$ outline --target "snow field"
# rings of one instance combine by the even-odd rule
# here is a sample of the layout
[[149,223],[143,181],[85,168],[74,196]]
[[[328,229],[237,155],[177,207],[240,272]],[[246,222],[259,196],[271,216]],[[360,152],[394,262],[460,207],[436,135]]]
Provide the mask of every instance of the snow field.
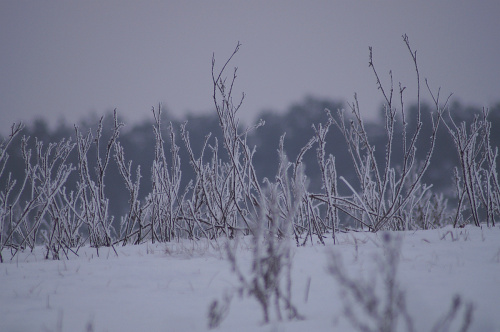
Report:
[[[32,253],[18,253],[13,260],[0,264],[0,331],[206,331],[208,309],[210,302],[237,288],[238,282],[225,258],[224,241],[212,242],[201,241],[117,247],[118,256],[109,248],[100,248],[98,257],[95,249],[87,247],[80,250],[79,255],[58,261],[43,260],[43,248],[38,248]],[[417,331],[429,331],[433,325],[449,308],[454,294],[460,294],[464,302],[473,302],[475,307],[471,331],[500,331],[500,227],[468,227],[461,229],[446,228],[436,230],[392,233],[402,237],[402,248],[397,280],[405,292],[407,306]],[[331,238],[326,246],[315,244],[293,249],[293,302],[306,320],[279,322],[271,315],[272,323],[264,325],[260,308],[254,298],[234,296],[227,317],[216,331],[354,331],[344,315],[340,286],[327,271],[329,252],[339,252],[349,275],[356,279],[362,279],[378,287],[376,268],[381,256],[381,234],[352,232],[338,235],[338,244],[333,246]],[[250,238],[243,238],[238,241],[238,258],[244,267],[251,264]],[[460,310],[457,321],[461,321]]]

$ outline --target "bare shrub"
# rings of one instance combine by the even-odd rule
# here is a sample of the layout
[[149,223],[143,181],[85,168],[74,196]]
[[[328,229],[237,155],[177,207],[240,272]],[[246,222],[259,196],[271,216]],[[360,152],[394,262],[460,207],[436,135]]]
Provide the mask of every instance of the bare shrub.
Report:
[[[111,230],[113,219],[108,212],[109,199],[106,197],[104,189],[105,185],[104,178],[111,157],[112,151],[115,145],[119,135],[119,130],[124,125],[118,122],[115,109],[112,132],[106,146],[102,150],[101,143],[104,117],[101,117],[94,137],[90,130],[84,137],[77,125],[75,126],[77,150],[78,154],[78,170],[80,178],[78,185],[78,190],[80,194],[81,211],[80,218],[87,225],[89,234],[90,245],[97,248],[104,246],[113,247]],[[88,154],[93,144],[95,146],[96,166],[93,173],[89,168]]]
[[[334,251],[330,252],[330,259],[328,265],[328,272],[334,278],[341,288],[341,297],[343,301],[343,308],[345,316],[353,327],[358,331],[369,332],[415,331],[412,317],[406,306],[406,295],[398,280],[398,270],[401,246],[401,238],[389,233],[383,233],[381,237],[382,241],[382,254],[376,256],[377,267],[371,280],[366,280],[361,276],[355,277],[350,275],[344,266],[340,255]],[[435,332],[442,331],[448,331],[451,324],[456,322],[457,314],[463,306],[463,317],[458,331],[467,331],[472,321],[473,309],[472,303],[466,303],[464,308],[462,298],[457,294],[453,299],[450,309],[435,323],[431,331]]]
[[491,123],[487,119],[489,112],[486,108],[480,115],[476,115],[468,130],[465,122],[457,125],[448,111],[448,119],[445,124],[455,144],[459,159],[459,167],[455,168],[454,175],[458,204],[453,222],[455,227],[468,223],[469,217],[476,226],[480,226],[483,215],[487,225],[495,226],[495,218],[500,212],[500,189],[496,167],[496,161],[498,153],[498,147],[494,148],[491,146],[490,137]]
[[135,180],[132,180],[132,173],[131,169],[132,165],[132,160],[126,163],[124,149],[118,141],[115,146],[115,158],[119,171],[123,178],[130,196],[129,201],[129,212],[122,218],[120,226],[118,242],[122,242],[122,245],[126,245],[129,241],[135,244],[139,244],[143,238],[143,231],[145,228],[145,219],[149,209],[149,203],[142,205],[138,198],[141,178],[141,171],[140,166],[137,166]]
[[[371,144],[360,110],[356,94],[353,103],[349,105],[351,112],[352,118],[347,119],[342,111],[338,111],[336,119],[328,112],[331,122],[335,123],[345,138],[360,188],[360,193],[342,175],[340,178],[352,192],[352,196],[336,199],[335,203],[339,209],[346,211],[354,211],[348,214],[362,225],[375,232],[384,229],[401,229],[400,225],[410,225],[412,221],[407,219],[411,214],[408,210],[415,206],[416,192],[429,189],[421,181],[423,175],[429,166],[436,139],[437,132],[444,108],[437,107],[435,114],[431,116],[432,122],[432,133],[430,139],[430,147],[424,160],[420,164],[416,157],[416,144],[422,130],[420,103],[420,76],[417,61],[417,54],[411,47],[408,38],[405,34],[403,39],[411,56],[415,68],[417,85],[417,126],[410,135],[405,113],[404,96],[405,87],[399,84],[399,110],[393,99],[394,90],[392,76],[390,71],[391,84],[388,90],[383,86],[380,80],[373,61],[372,49],[370,46],[370,59],[369,64],[376,78],[378,87],[385,99],[384,107],[386,142],[383,169],[375,155],[375,146]],[[395,156],[394,145],[396,120],[398,113],[402,121],[402,150],[399,156]]]
[[[406,308],[406,298],[397,281],[397,270],[399,262],[399,252],[401,244],[400,238],[393,237],[390,233],[384,233],[382,237],[383,241],[383,254],[379,258],[376,275],[381,277],[381,285],[377,285],[376,280],[367,281],[360,278],[351,277],[344,266],[340,255],[333,250],[330,254],[330,260],[328,266],[328,271],[341,287],[341,295],[343,299],[344,313],[354,328],[360,331],[376,331],[383,332],[396,331],[398,327],[398,321],[402,319],[407,331],[414,331],[413,324]],[[381,294],[376,293],[378,289],[382,289]]]
[[[219,162],[215,159],[217,152],[217,140],[213,153],[212,163],[214,167],[202,169],[202,157],[195,159],[188,144],[192,163],[197,173],[197,182],[194,188],[199,187],[205,197],[213,202],[207,204],[213,217],[217,215],[220,229],[228,236],[227,230],[234,230],[240,218],[252,237],[252,262],[249,269],[241,264],[237,257],[236,248],[228,244],[227,249],[228,260],[239,281],[238,292],[255,299],[261,307],[265,324],[270,321],[271,312],[274,312],[278,321],[283,319],[282,310],[285,310],[287,319],[296,319],[301,317],[292,302],[291,285],[291,267],[292,263],[291,238],[296,231],[294,224],[297,219],[299,208],[305,196],[303,191],[304,185],[295,180],[303,181],[303,169],[299,158],[295,165],[293,180],[289,176],[289,170],[292,164],[288,162],[283,150],[283,136],[280,142],[280,162],[275,184],[266,179],[267,191],[263,190],[258,182],[252,159],[255,149],[251,150],[246,143],[246,138],[250,128],[240,133],[236,114],[244,97],[235,107],[231,96],[236,73],[236,68],[229,88],[222,77],[225,67],[240,47],[239,42],[237,47],[218,75],[214,75],[214,59],[212,63],[212,74],[214,86],[214,101],[223,133],[223,142],[229,161],[225,163]],[[211,306],[209,317],[209,328],[218,325],[222,316],[220,302],[214,301]],[[211,193],[216,197],[207,197],[207,193]],[[184,140],[188,142],[188,135]]]
[[[302,318],[292,301],[291,285],[292,253],[290,243],[290,235],[283,231],[290,228],[289,220],[281,218],[278,204],[279,196],[277,186],[270,187],[268,199],[262,202],[263,208],[261,222],[253,229],[252,244],[252,260],[249,272],[239,261],[235,248],[228,246],[227,252],[232,271],[236,274],[239,281],[238,291],[241,295],[245,295],[255,299],[259,304],[262,310],[264,323],[269,323],[272,311],[278,320],[283,320],[282,310],[286,310],[286,318],[290,320]],[[282,225],[281,237],[278,232]]]
[[[5,188],[0,191],[0,262],[3,262],[2,251],[8,244],[5,238],[6,236],[5,232],[12,227],[12,206],[17,204],[18,200],[23,189],[15,190],[19,193],[16,198],[14,189],[18,181],[14,180],[9,172]],[[15,138],[25,126],[21,123],[17,124],[14,123],[11,127],[11,131],[6,140],[0,143],[0,178],[1,178],[5,170],[9,157],[7,150]]]
[[[181,128],[181,134],[190,158],[190,163],[195,171],[196,177],[193,184],[192,198],[184,209],[184,218],[193,222],[201,229],[203,234],[212,238],[222,235],[232,238],[238,230],[244,233],[251,232],[251,224],[257,220],[260,198],[262,194],[261,189],[252,160],[255,150],[250,148],[247,143],[247,134],[264,123],[260,123],[243,131],[240,127],[237,113],[244,99],[244,93],[237,103],[233,99],[233,89],[236,78],[237,68],[234,69],[232,77],[229,82],[224,75],[227,66],[240,47],[239,42],[234,51],[217,73],[215,69],[215,56],[212,60],[213,99],[222,132],[222,144],[226,155],[220,156],[219,141],[216,137],[212,146],[208,144],[211,135],[207,136],[202,149],[200,157],[196,158],[192,150],[186,125]],[[211,150],[212,156],[210,162],[204,163],[204,154],[207,147]]]
[[[118,140],[122,125],[115,112],[108,140],[103,142],[103,118],[98,122],[97,129],[85,134],[75,125],[76,142],[64,139],[57,143],[45,143],[35,139],[35,148],[28,148],[28,137],[21,140],[20,149],[26,167],[23,179],[3,178],[8,157],[6,150],[23,126],[14,125],[7,140],[0,144],[0,177],[5,184],[0,193],[0,262],[2,250],[9,248],[14,252],[40,244],[45,245],[47,258],[59,258],[61,254],[75,253],[86,243],[93,247],[112,246],[118,243],[167,242],[184,238],[195,240],[202,238],[213,240],[251,234],[262,240],[270,238],[293,238],[296,245],[304,245],[309,241],[324,244],[329,232],[335,244],[337,232],[351,222],[371,231],[438,228],[451,221],[456,227],[471,222],[478,226],[483,217],[488,225],[494,225],[500,211],[500,188],[496,167],[498,151],[490,142],[491,124],[488,120],[488,109],[477,115],[468,130],[466,123],[456,124],[451,115],[444,122],[457,147],[460,164],[455,170],[456,210],[450,216],[447,197],[432,191],[432,185],[423,183],[423,177],[430,165],[439,127],[449,100],[440,101],[440,89],[435,95],[425,82],[434,103],[430,116],[429,140],[423,137],[423,124],[420,104],[421,84],[416,52],[411,48],[408,37],[404,34],[403,39],[415,69],[417,109],[415,121],[409,121],[404,101],[406,89],[400,82],[396,94],[390,71],[390,87],[383,86],[373,60],[373,49],[369,48],[369,63],[385,101],[384,112],[385,145],[382,154],[375,154],[375,147],[364,122],[356,95],[349,105],[350,115],[341,110],[334,114],[326,109],[326,122],[312,125],[314,133],[298,153],[289,159],[285,152],[283,132],[278,147],[278,169],[274,179],[258,179],[254,162],[256,148],[248,145],[248,134],[265,124],[261,122],[243,129],[237,117],[245,97],[235,98],[236,67],[227,77],[228,66],[242,45],[237,44],[233,52],[218,71],[214,55],[212,59],[212,97],[222,133],[221,137],[207,135],[198,156],[192,149],[187,122],[180,126],[180,135],[195,176],[181,189],[181,158],[173,123],[167,129],[170,145],[168,154],[162,125],[161,108],[153,109],[155,146],[151,175],[152,187],[144,200],[140,200],[141,169],[132,170],[132,161],[126,161],[124,149]],[[129,194],[129,211],[121,218],[118,231],[114,229],[114,220],[109,211],[109,198],[105,195],[106,175],[112,154]],[[346,180],[346,174],[337,174],[335,155],[326,154],[327,134],[337,128],[343,136],[352,161],[355,180]],[[309,180],[304,171],[304,155],[315,149],[322,185],[320,192],[308,192]],[[417,158],[417,146],[424,138],[429,144],[422,161]],[[68,162],[68,157],[75,146],[78,159],[76,166]],[[66,182],[75,169],[79,172],[76,184]]]
[[325,161],[325,154],[326,136],[330,127],[333,122],[331,118],[330,118],[325,127],[319,124],[317,128],[313,126],[315,131],[318,143],[317,154],[317,158],[321,173],[325,199],[326,203],[325,223],[324,224],[330,227],[332,231],[332,237],[335,244],[335,234],[340,222],[338,204],[336,204],[336,197],[338,197],[337,173],[335,163],[335,157],[331,153]]
[[151,210],[151,219],[150,223],[151,231],[151,239],[153,243],[157,240],[161,242],[168,242],[177,236],[180,231],[176,223],[180,212],[180,207],[178,194],[180,189],[181,177],[180,158],[178,153],[179,149],[175,142],[175,136],[171,123],[169,129],[170,133],[171,149],[171,166],[169,170],[164,150],[164,143],[161,131],[161,109],[159,108],[157,113],[153,112],[155,119],[154,131],[156,140],[155,149],[155,156],[152,168],[152,191],[147,200],[150,202]]
[[216,299],[212,301],[209,307],[208,316],[208,328],[210,329],[217,328],[227,316],[229,312],[230,306],[231,301],[234,295],[230,293],[225,293],[221,300]]
[[[44,149],[43,142],[36,140],[34,158],[32,149],[28,148],[28,137],[23,137],[21,144],[22,155],[25,163],[25,178],[18,195],[11,204],[9,208],[10,227],[4,240],[3,246],[9,246],[14,249],[12,256],[16,254],[18,250],[28,247],[32,250],[42,239],[47,249],[47,257],[51,251],[57,258],[60,246],[70,247],[75,234],[66,232],[65,223],[67,219],[60,215],[63,202],[60,198],[62,189],[70,174],[74,169],[72,165],[66,164],[66,160],[74,145],[71,141],[63,139],[58,143],[51,143]],[[30,191],[29,197],[24,203],[20,202],[20,195],[26,188]],[[6,187],[12,187],[16,184],[12,183]]]

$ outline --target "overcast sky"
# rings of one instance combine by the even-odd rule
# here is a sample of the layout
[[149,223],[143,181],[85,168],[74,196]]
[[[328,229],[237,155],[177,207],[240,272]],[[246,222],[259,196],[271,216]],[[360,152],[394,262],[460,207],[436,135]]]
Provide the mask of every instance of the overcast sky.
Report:
[[408,34],[412,46],[417,52],[422,78],[427,77],[433,89],[442,86],[442,94],[454,93],[454,99],[469,104],[488,106],[500,101],[500,1],[175,1],[13,1],[1,0],[0,8],[0,132],[5,133],[13,121],[28,121],[41,116],[53,123],[64,117],[71,124],[92,111],[99,115],[115,108],[130,122],[151,116],[151,107],[161,103],[177,116],[192,112],[206,112],[212,110],[211,59],[214,52],[219,67],[240,41],[243,46],[231,65],[239,67],[237,91],[247,94],[240,116],[247,121],[264,109],[283,110],[307,95],[350,101],[354,93],[358,93],[361,108],[368,116],[375,113],[382,101],[368,64],[368,47],[373,46],[375,63],[384,82],[388,84],[388,71],[392,68],[395,82],[402,81],[408,88],[407,96],[409,103],[415,94],[414,73],[410,56],[401,38],[402,33]]

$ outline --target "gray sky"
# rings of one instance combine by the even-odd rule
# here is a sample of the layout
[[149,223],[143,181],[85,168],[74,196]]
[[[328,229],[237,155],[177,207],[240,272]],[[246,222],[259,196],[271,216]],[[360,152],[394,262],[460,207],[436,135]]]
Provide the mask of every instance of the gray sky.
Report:
[[229,56],[239,40],[243,46],[232,64],[239,67],[237,92],[245,91],[246,97],[241,113],[242,120],[249,120],[263,109],[283,110],[306,95],[351,101],[354,91],[358,93],[361,109],[368,116],[375,114],[382,101],[368,63],[368,46],[373,46],[375,64],[385,84],[389,83],[388,72],[392,68],[395,82],[401,81],[406,85],[408,102],[414,100],[415,79],[412,63],[401,37],[403,33],[408,34],[413,48],[417,50],[421,76],[428,78],[432,88],[442,87],[442,94],[454,93],[454,99],[469,104],[488,106],[500,100],[500,1],[195,1],[12,1],[2,0],[0,7],[0,132],[5,133],[14,121],[30,121],[36,117],[43,117],[54,123],[63,116],[71,124],[90,112],[100,115],[115,108],[130,122],[151,116],[151,107],[161,103],[175,115],[212,110],[211,58],[214,51],[219,65]]

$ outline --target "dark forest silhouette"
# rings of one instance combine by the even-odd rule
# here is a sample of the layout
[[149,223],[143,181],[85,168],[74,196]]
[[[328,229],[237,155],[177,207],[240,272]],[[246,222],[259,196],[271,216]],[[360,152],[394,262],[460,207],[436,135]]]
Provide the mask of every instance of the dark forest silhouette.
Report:
[[[327,119],[325,108],[334,111],[345,108],[343,102],[309,97],[290,106],[285,112],[263,112],[258,118],[264,121],[265,125],[249,133],[248,138],[249,146],[257,148],[253,161],[259,178],[272,178],[276,172],[279,157],[278,152],[280,137],[285,132],[284,147],[285,151],[290,160],[294,160],[302,148],[314,134],[312,124],[324,123]],[[155,150],[154,122],[152,113],[151,118],[140,123],[127,125],[126,121],[118,139],[124,150],[127,159],[133,161],[134,168],[140,165],[142,175],[139,198],[144,198],[151,189],[151,171]],[[424,176],[423,183],[432,183],[434,190],[447,193],[450,200],[454,195],[453,168],[459,165],[457,152],[451,147],[455,144],[446,129],[442,127],[439,131],[430,167]],[[210,133],[220,139],[222,134],[216,112],[204,115],[188,115],[185,119],[179,120],[172,119],[167,110],[162,113],[164,137],[168,137],[168,123],[172,123],[174,130],[178,133],[182,124],[186,122],[186,127],[190,134],[192,149],[196,154],[200,152],[206,135]],[[58,142],[64,138],[76,139],[74,126],[61,122],[52,130],[45,119],[40,118],[25,126],[16,140],[29,136],[28,146],[33,148],[37,139],[45,144]],[[105,179],[105,191],[110,200],[110,213],[117,217],[127,212],[129,195],[114,160],[111,160]],[[338,175],[354,181],[355,176],[344,139],[340,131],[335,128],[327,133],[326,153],[335,156]],[[384,119],[382,115],[377,120],[367,121],[365,125],[379,156],[382,161],[386,140],[383,123]],[[4,174],[12,173],[14,178],[21,179],[24,175],[24,162],[17,142],[8,148],[9,159]],[[465,122],[469,126],[475,115],[481,114],[482,108],[469,106],[456,102],[449,106],[449,112],[457,123]],[[304,162],[312,190],[319,191],[322,182],[314,150],[306,152]],[[492,146],[500,146],[500,131],[495,129],[500,127],[500,102],[490,109],[489,118],[493,129],[490,137]],[[183,187],[194,175],[187,152],[181,148],[179,152],[181,158],[182,180]],[[95,131],[99,120],[95,115],[83,119],[77,124],[82,132]],[[430,136],[430,106],[424,104],[422,107],[423,137]],[[112,112],[104,115],[103,130],[103,140],[107,141],[111,132],[113,117]],[[427,141],[420,139],[417,148],[417,158],[422,159],[425,155]],[[411,106],[407,117],[410,122],[410,127],[415,127],[415,123],[411,123],[415,118],[416,106]],[[77,152],[73,150],[67,160],[74,165],[77,163]],[[70,174],[69,184],[74,183],[78,173]],[[89,162],[94,160],[95,150],[89,152]],[[395,139],[395,150],[402,141]],[[165,149],[170,149],[170,142],[166,141]],[[397,128],[396,139],[400,134],[401,128]],[[169,163],[170,154],[166,150],[166,156]],[[5,186],[5,178],[0,185]],[[340,185],[340,190],[347,190]]]

